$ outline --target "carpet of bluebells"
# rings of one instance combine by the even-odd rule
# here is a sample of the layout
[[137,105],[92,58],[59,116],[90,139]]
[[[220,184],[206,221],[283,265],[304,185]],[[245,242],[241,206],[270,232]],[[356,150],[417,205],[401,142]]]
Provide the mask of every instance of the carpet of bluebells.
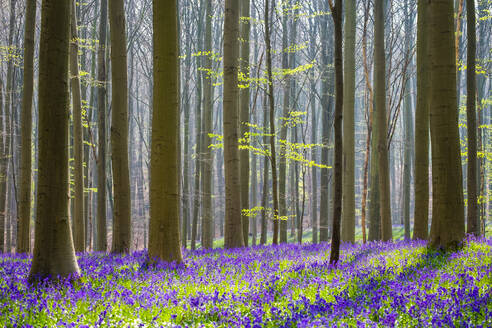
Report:
[[185,251],[185,266],[164,265],[147,269],[145,253],[139,252],[124,257],[97,253],[81,255],[78,260],[83,274],[77,282],[31,287],[26,281],[31,259],[25,256],[0,255],[0,326],[13,327],[332,327],[492,327],[492,239],[475,239],[469,238],[460,251],[446,254],[429,251],[423,241],[387,243],[382,242],[342,246],[341,261],[336,269],[328,264],[330,244],[263,246],[233,250],[202,250],[193,252]]

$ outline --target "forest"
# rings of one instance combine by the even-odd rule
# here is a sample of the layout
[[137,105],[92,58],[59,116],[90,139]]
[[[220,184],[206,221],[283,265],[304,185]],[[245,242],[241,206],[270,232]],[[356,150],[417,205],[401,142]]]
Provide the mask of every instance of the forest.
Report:
[[0,0],[0,327],[492,327],[492,0]]

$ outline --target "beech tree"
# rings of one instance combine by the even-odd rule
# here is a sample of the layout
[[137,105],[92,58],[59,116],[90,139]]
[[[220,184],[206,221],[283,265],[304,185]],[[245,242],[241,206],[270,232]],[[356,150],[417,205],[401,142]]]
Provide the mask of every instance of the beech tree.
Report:
[[238,86],[239,24],[239,1],[231,0],[225,0],[224,25],[223,58],[224,80],[223,103],[224,156],[225,182],[225,196],[226,200],[225,209],[225,248],[244,247],[244,242],[241,219],[240,184],[240,167],[238,145],[239,130],[238,126],[239,118]]
[[343,113],[343,179],[342,240],[354,243],[355,239],[355,179],[354,175],[355,165],[355,145],[354,141],[355,127],[354,117],[355,103],[355,53],[356,31],[356,0],[347,0],[345,3],[345,50],[344,54]]
[[75,254],[68,210],[68,130],[69,108],[68,79],[68,66],[70,31],[70,14],[71,0],[43,0],[42,4],[39,64],[38,104],[39,108],[39,126],[38,145],[39,149],[38,162],[38,181],[34,252],[28,280],[32,282],[38,280],[50,279],[55,281],[59,277],[66,277],[80,274]]
[[166,2],[153,0],[154,77],[151,158],[150,185],[150,221],[149,244],[149,257],[153,259],[157,258],[164,261],[182,263],[179,221],[179,186],[178,182],[179,172],[178,160],[179,156],[179,124],[178,41],[176,9],[177,5],[176,0]]
[[111,47],[112,108],[111,143],[113,176],[114,200],[113,226],[112,233],[112,252],[117,253],[129,253],[131,244],[131,207],[129,173],[128,154],[128,89],[127,66],[126,27],[125,21],[124,0],[109,0],[109,15]]
[[432,221],[430,237],[431,246],[437,248],[452,249],[457,247],[461,244],[465,231],[463,195],[458,124],[456,77],[456,63],[453,26],[453,3],[446,0],[433,0],[429,5],[429,50],[431,59],[430,66],[430,124],[432,155]]
[[26,0],[26,6],[25,26],[24,39],[24,72],[23,78],[24,84],[22,102],[21,125],[21,151],[20,174],[18,211],[17,250],[18,253],[28,253],[30,249],[31,192],[32,158],[32,145],[32,105],[34,77],[34,44],[36,16],[36,0]]

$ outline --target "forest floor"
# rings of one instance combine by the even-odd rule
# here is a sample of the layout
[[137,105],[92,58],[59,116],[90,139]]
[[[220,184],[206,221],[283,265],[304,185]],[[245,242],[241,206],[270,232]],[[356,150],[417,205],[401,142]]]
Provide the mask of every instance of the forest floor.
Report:
[[142,252],[121,256],[96,253],[80,255],[78,259],[83,274],[76,282],[30,287],[26,280],[30,265],[30,257],[18,255],[0,255],[0,326],[13,327],[249,327],[394,327],[492,327],[492,238],[473,239],[469,237],[460,251],[444,254],[428,250],[424,241],[373,242],[362,245],[342,245],[341,261],[336,269],[328,264],[330,243],[298,245],[262,246],[232,250],[215,249],[184,252],[185,265],[163,265],[148,269],[144,264],[147,256]]

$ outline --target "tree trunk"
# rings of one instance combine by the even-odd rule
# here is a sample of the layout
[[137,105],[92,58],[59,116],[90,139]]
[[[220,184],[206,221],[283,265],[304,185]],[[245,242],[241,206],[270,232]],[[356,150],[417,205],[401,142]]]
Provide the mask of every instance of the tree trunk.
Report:
[[[191,249],[196,249],[196,243],[198,239],[198,228],[201,199],[200,185],[201,177],[201,155],[202,147],[201,143],[202,135],[202,116],[201,112],[202,104],[202,81],[203,77],[201,69],[201,63],[200,56],[196,56],[196,64],[197,76],[195,97],[196,95],[195,108],[195,134],[196,138],[195,151],[195,168],[193,192],[192,222],[191,233]],[[198,28],[197,32],[199,40],[201,40],[202,36],[202,19],[204,7],[200,4],[198,16]],[[203,41],[198,41],[197,48],[199,52],[202,48],[202,42]],[[203,233],[200,239],[203,247]]]
[[[322,128],[322,142],[323,146],[321,154],[321,163],[324,165],[329,165],[329,149],[332,111],[331,96],[333,93],[332,75],[329,66],[333,58],[332,50],[327,46],[334,43],[332,37],[327,28],[328,24],[328,19],[326,18],[321,20],[321,39],[325,41],[322,42],[321,58],[322,62],[321,83]],[[329,238],[329,190],[330,186],[329,169],[323,168],[320,175],[320,205],[319,228],[319,242],[327,242]]]
[[101,0],[101,15],[99,29],[99,44],[97,57],[98,65],[98,80],[100,84],[97,93],[98,115],[98,136],[97,181],[98,188],[97,199],[97,209],[96,226],[97,234],[95,250],[101,252],[107,252],[107,236],[106,213],[106,183],[107,179],[106,174],[106,104],[107,106],[106,95],[107,88],[106,81],[106,55],[107,33],[107,0]]
[[[286,171],[287,169],[285,156],[280,156],[279,161],[279,210],[280,216],[284,218],[288,216],[287,205],[286,181],[287,181]],[[288,26],[287,21],[288,15],[288,11],[284,9],[282,21],[282,48],[285,51],[282,51],[282,69],[287,70],[289,67],[289,53],[285,49],[288,49]],[[290,77],[286,75],[283,88],[283,106],[282,117],[288,117],[290,109]],[[287,243],[287,220],[280,220],[280,243]],[[279,140],[287,140],[287,125],[281,124],[280,131]],[[289,5],[286,1],[285,5]]]
[[151,150],[150,211],[149,258],[170,262],[182,263],[179,221],[179,168],[178,164],[179,150],[179,108],[178,35],[177,28],[178,24],[176,12],[177,1],[169,1],[165,3],[158,0],[153,0],[153,18],[154,70],[152,136]]
[[391,202],[390,195],[389,163],[388,158],[387,125],[385,81],[385,63],[384,28],[384,10],[382,1],[376,1],[374,7],[374,18],[375,22],[374,41],[374,82],[375,110],[378,130],[377,139],[378,162],[379,170],[379,186],[381,226],[381,240],[387,241],[392,239]]
[[336,265],[339,259],[340,251],[340,230],[342,210],[342,200],[343,186],[342,182],[343,172],[342,167],[343,151],[342,128],[342,123],[344,99],[343,63],[342,48],[342,36],[343,32],[342,21],[343,21],[342,0],[336,0],[334,8],[330,0],[330,5],[334,24],[335,36],[335,64],[336,86],[336,95],[334,125],[334,183],[333,206],[333,218],[332,239],[330,259],[330,264]]
[[[269,110],[270,151],[271,153],[270,160],[272,172],[272,188],[273,210],[273,239],[272,243],[275,245],[278,244],[279,226],[279,220],[278,187],[277,168],[276,147],[275,136],[276,138],[275,125],[275,115],[274,92],[274,87],[272,69],[272,65],[270,23],[269,0],[266,0],[265,5],[265,38],[267,58],[266,62],[267,70],[268,88]],[[272,9],[276,6],[272,3]]]
[[433,214],[430,241],[431,246],[437,248],[452,249],[458,247],[461,243],[465,233],[462,178],[458,124],[458,119],[456,81],[456,68],[455,47],[453,43],[453,4],[448,0],[434,0],[429,4],[430,38],[429,48],[431,57],[430,72],[431,76],[430,99],[430,119],[432,154],[432,183],[433,187],[432,204]]
[[[6,155],[4,151],[5,138],[3,128],[3,115],[0,115],[0,131],[2,132],[0,138],[0,151],[2,151],[0,161],[0,253],[3,253],[5,250],[5,217],[6,191],[6,169],[4,168]],[[3,109],[3,104],[4,106],[3,97],[4,92],[2,80],[0,75],[0,113]]]
[[[204,248],[213,248],[213,229],[214,221],[212,203],[213,187],[212,189],[213,177],[213,153],[212,149],[208,147],[210,140],[208,134],[213,133],[213,85],[210,76],[205,76],[203,80],[203,94],[204,92],[203,105],[202,154],[202,162],[201,166],[202,170],[202,244]],[[205,27],[205,39],[204,50],[207,54],[212,52],[212,0],[206,0]],[[213,67],[211,55],[207,55],[204,59],[204,65],[206,70],[212,70]]]
[[356,14],[356,0],[347,0],[345,11],[345,33],[344,72],[343,119],[343,192],[342,241],[355,243],[355,179],[354,175],[355,165],[355,146],[354,142],[355,128],[354,116],[355,100],[355,44]]
[[[14,65],[13,58],[9,58],[7,66],[7,80],[5,92],[6,93],[5,106],[3,114],[0,119],[0,127],[2,130],[2,134],[0,146],[0,151],[3,151],[0,164],[0,225],[3,229],[6,224],[6,238],[5,242],[7,243],[5,251],[10,253],[10,224],[9,219],[5,222],[7,210],[7,199],[8,187],[7,182],[8,176],[9,160],[11,148],[10,135],[10,124],[12,101]],[[9,50],[12,46],[13,48],[15,24],[15,10],[16,0],[10,0],[10,17],[8,43]],[[0,251],[4,252],[4,234],[2,230],[0,240]],[[2,129],[5,124],[5,130]]]
[[68,133],[69,103],[68,84],[68,65],[70,30],[70,10],[71,2],[67,0],[43,0],[42,5],[41,39],[40,39],[38,100],[39,112],[39,137],[37,208],[35,228],[35,240],[32,264],[28,280],[33,281],[46,279],[55,280],[59,277],[66,277],[80,274],[75,254],[68,212]]
[[127,70],[126,30],[124,4],[124,0],[109,0],[109,12],[111,51],[112,91],[112,117],[111,136],[113,179],[114,198],[113,231],[112,252],[117,253],[129,253],[131,244],[131,207],[129,173],[128,154],[128,103]]
[[224,74],[223,107],[224,152],[225,185],[226,189],[225,194],[226,201],[225,226],[225,248],[244,247],[244,242],[241,219],[240,184],[240,166],[238,146],[239,131],[238,126],[239,119],[238,74],[239,36],[239,1],[231,0],[226,0],[224,16],[223,67]]
[[[405,241],[410,239],[410,190],[411,180],[412,156],[411,152],[412,150],[413,128],[412,120],[411,99],[410,78],[406,76],[404,103],[404,149],[403,172],[403,210],[404,232]],[[413,20],[412,15],[409,11],[409,5],[408,0],[405,0],[404,6],[405,18],[405,55],[407,63],[410,63],[411,53],[410,47],[411,43],[411,31]]]
[[429,62],[429,41],[428,2],[424,0],[419,0],[418,5],[417,40],[417,100],[415,118],[415,150],[414,191],[415,195],[414,216],[414,230],[413,239],[419,239],[426,240],[428,236],[429,191],[429,89],[430,85]]
[[476,77],[475,68],[476,46],[476,29],[475,0],[466,0],[467,16],[467,38],[468,42],[467,49],[467,102],[466,106],[468,150],[467,173],[467,192],[468,196],[467,205],[467,233],[473,234],[477,236],[480,235],[480,230],[478,206],[477,191],[478,193],[479,177],[477,167],[477,137],[476,114]]
[[[249,76],[249,67],[250,45],[249,41],[250,29],[250,24],[248,19],[250,15],[250,0],[242,0],[240,5],[241,27],[240,31],[241,47],[241,51],[240,66],[241,74],[245,80],[240,82],[243,86],[240,90],[239,94],[240,112],[240,138],[244,138],[248,140],[245,135],[249,132],[249,126],[246,124],[249,123],[249,105],[250,99]],[[241,201],[241,209],[249,209],[249,149],[245,149],[240,152],[240,167]],[[249,216],[242,215],[243,238],[246,247],[248,246],[249,232]]]
[[36,18],[36,0],[26,0],[26,7],[25,28],[24,43],[24,73],[23,80],[24,82],[23,91],[21,121],[21,153],[19,194],[18,215],[17,253],[30,253],[30,230],[31,208],[31,157],[32,143],[31,139],[32,129],[32,109],[33,87],[33,67],[35,28]]
[[[262,206],[261,216],[260,243],[260,245],[266,244],[267,238],[268,223],[266,210],[268,202],[268,196],[269,184],[268,180],[269,174],[269,162],[268,158],[264,155],[263,162],[263,177],[261,208]],[[264,94],[263,105],[263,126],[266,131],[268,123],[268,111],[267,102],[268,98],[266,90]],[[267,136],[263,136],[263,143],[266,145],[269,141]]]
[[76,252],[85,252],[85,238],[86,232],[84,218],[84,178],[82,138],[82,108],[78,60],[78,43],[76,10],[75,9],[76,3],[72,0],[71,13],[71,31],[70,54],[70,83],[72,95],[72,105],[73,110],[72,114],[73,120],[74,157],[73,172],[74,179],[73,192],[74,190],[73,199],[74,203],[72,217],[74,245]]

